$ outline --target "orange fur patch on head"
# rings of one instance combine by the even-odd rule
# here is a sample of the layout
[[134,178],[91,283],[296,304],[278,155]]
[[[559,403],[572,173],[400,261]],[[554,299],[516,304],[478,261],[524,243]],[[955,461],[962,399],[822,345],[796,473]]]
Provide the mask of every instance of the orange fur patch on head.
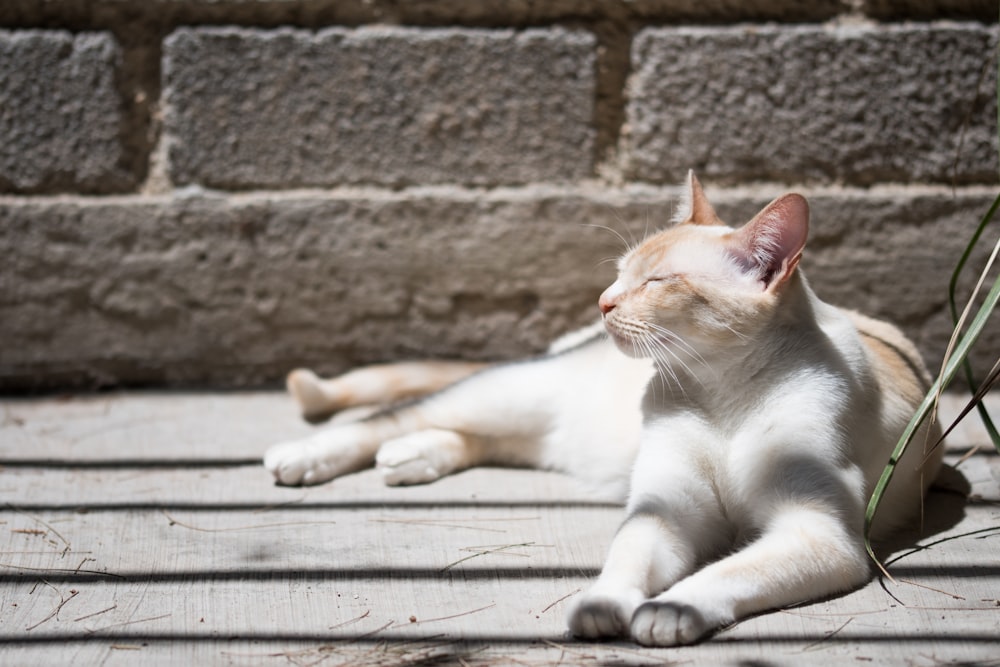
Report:
[[723,225],[707,199],[696,177],[691,173],[688,180],[688,209],[682,222],[649,238],[627,254],[620,263],[618,280],[601,296],[599,304],[609,332],[618,339],[662,336],[665,329],[675,336],[714,346],[740,343],[769,321],[777,304],[777,295],[795,271],[804,245],[808,228],[808,206],[802,196],[791,194],[776,199],[739,230]]

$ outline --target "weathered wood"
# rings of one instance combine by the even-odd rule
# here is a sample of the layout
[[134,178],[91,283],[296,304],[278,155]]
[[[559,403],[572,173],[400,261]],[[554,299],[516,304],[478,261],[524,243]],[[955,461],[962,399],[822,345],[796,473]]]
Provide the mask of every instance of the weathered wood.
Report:
[[219,394],[197,393],[149,393],[73,396],[47,400],[7,399],[0,402],[0,459],[20,461],[114,461],[126,463],[136,461],[247,461],[259,458],[269,444],[306,435],[314,428],[302,422],[291,398],[280,392],[239,392]]
[[[260,458],[269,444],[305,436],[316,428],[303,423],[292,400],[282,392],[237,392],[221,394],[193,393],[148,393],[113,394],[38,400],[6,398],[0,401],[0,462],[50,462],[59,461],[126,464],[138,462],[249,462]],[[974,414],[960,424],[948,442],[952,448],[977,445],[988,446],[990,442]],[[964,404],[964,399],[955,393],[942,396],[941,421],[949,424]],[[1000,414],[1000,401],[989,396],[993,414]]]
[[255,463],[240,466],[178,467],[167,465],[109,467],[3,466],[0,481],[0,501],[28,507],[59,508],[141,508],[150,506],[239,508],[264,509],[278,506],[332,508],[396,506],[415,507],[446,505],[609,505],[607,501],[594,498],[583,485],[570,477],[529,470],[503,470],[502,484],[497,483],[496,470],[479,468],[448,476],[432,484],[406,487],[386,487],[378,471],[370,470],[347,476],[317,487],[285,487],[274,484],[272,476],[261,465]]
[[[567,639],[564,618],[570,595],[591,582],[620,516],[621,508],[594,500],[570,478],[536,471],[478,469],[416,488],[386,488],[373,470],[310,489],[277,488],[255,460],[270,441],[309,432],[281,394],[183,395],[140,394],[68,400],[4,401],[0,422],[0,632],[3,664],[328,664],[332,665],[461,664],[736,664],[740,663],[852,665],[870,663],[995,661],[1000,632],[1000,567],[994,553],[1000,536],[1000,458],[987,446],[958,462],[971,445],[988,443],[972,419],[949,442],[951,469],[930,498],[920,550],[907,538],[884,548],[895,582],[880,578],[847,595],[750,619],[695,647],[649,651],[623,641],[600,645]],[[955,414],[957,399],[948,396],[944,412]]]
[[[412,509],[399,508],[274,510],[266,511],[215,509],[210,506],[200,511],[167,509],[134,511],[48,512],[0,511],[6,530],[0,533],[0,574],[75,581],[205,579],[266,578],[287,569],[304,577],[392,578],[449,579],[450,574],[486,570],[514,570],[529,578],[540,578],[538,572],[595,574],[602,562],[605,546],[620,520],[619,508],[462,508]],[[86,576],[73,574],[76,567],[87,570]]]

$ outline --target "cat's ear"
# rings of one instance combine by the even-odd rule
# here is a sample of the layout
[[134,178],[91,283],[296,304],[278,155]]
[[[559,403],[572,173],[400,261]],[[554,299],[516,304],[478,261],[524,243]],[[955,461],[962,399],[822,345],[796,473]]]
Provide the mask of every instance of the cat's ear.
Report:
[[693,170],[689,170],[687,180],[687,191],[681,210],[680,221],[698,225],[721,225],[722,223],[705,195],[701,185],[695,175]]
[[781,285],[791,276],[799,262],[808,235],[809,209],[807,201],[799,194],[787,194],[774,200],[735,234],[736,246],[733,250],[746,268],[757,276],[767,291]]

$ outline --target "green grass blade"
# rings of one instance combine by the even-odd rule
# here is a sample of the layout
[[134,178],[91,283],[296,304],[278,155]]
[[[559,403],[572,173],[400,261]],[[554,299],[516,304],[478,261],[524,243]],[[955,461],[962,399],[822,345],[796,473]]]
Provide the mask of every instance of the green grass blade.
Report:
[[[880,501],[891,479],[898,461],[920,427],[934,408],[938,396],[943,389],[947,387],[961,368],[972,346],[978,338],[1000,299],[1000,275],[994,282],[984,302],[955,347],[954,353],[949,356],[942,372],[935,381],[900,438],[875,487],[866,510],[864,531],[865,545],[869,555],[875,563],[882,567],[873,551],[870,539],[871,526]],[[991,212],[1000,204],[999,195]]]
[[[960,276],[969,258],[985,229],[991,221],[1000,206],[1000,196],[998,196],[978,226],[952,274],[949,284],[949,302],[953,323],[957,327],[960,321],[956,300],[957,284]],[[980,400],[976,405],[980,418],[995,448],[1000,453],[1000,435],[984,404]],[[966,358],[963,362],[964,375],[970,389],[974,389],[977,385],[970,361]]]

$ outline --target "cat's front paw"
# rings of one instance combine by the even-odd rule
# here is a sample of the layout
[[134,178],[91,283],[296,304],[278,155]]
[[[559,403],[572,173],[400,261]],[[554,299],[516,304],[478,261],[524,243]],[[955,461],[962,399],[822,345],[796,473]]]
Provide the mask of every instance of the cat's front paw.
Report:
[[576,637],[586,639],[595,639],[621,637],[629,635],[629,623],[636,605],[635,598],[642,596],[618,595],[593,589],[576,598],[568,614],[568,623],[571,634]]
[[667,647],[694,643],[703,637],[714,628],[694,606],[676,602],[651,600],[640,605],[632,617],[630,624],[630,633],[634,641],[645,646]]
[[272,473],[279,484],[292,486],[319,484],[328,481],[336,476],[336,472],[322,457],[316,447],[312,446],[308,440],[277,444],[271,447],[266,451],[263,461],[265,468]]

